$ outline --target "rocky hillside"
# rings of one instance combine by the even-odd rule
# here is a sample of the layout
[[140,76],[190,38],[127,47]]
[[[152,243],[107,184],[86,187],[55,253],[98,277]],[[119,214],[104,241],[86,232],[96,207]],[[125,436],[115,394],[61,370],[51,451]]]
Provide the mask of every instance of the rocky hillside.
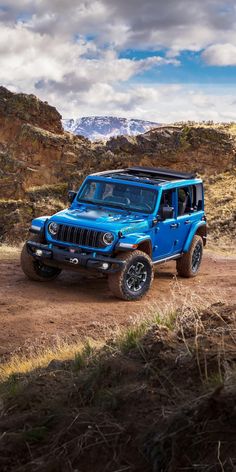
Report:
[[146,133],[135,137],[125,136],[110,139],[106,145],[106,149],[116,156],[123,156],[123,159],[129,159],[143,165],[165,166],[187,170],[193,170],[203,174],[213,174],[228,170],[233,169],[236,161],[235,157],[236,143],[234,136],[230,132],[230,128],[224,127],[217,127],[191,126],[185,125],[180,127],[176,126],[164,126],[153,129]]
[[[81,136],[76,136],[63,131],[60,115],[55,108],[31,95],[13,93],[0,86],[0,242],[7,241],[11,242],[24,238],[31,218],[41,213],[51,214],[65,204],[67,187],[77,188],[84,177],[88,172],[128,166],[132,164],[162,166],[185,170],[194,170],[204,176],[208,186],[207,198],[211,203],[213,221],[214,209],[218,207],[217,192],[211,193],[210,179],[222,174],[222,182],[213,186],[219,190],[222,209],[228,209],[227,195],[222,197],[221,192],[227,193],[224,183],[225,172],[232,190],[236,180],[235,171],[236,141],[233,126],[170,126],[158,127],[138,136],[121,136],[110,138],[105,144],[101,142],[94,143]],[[233,210],[226,211],[228,224],[224,229],[226,233],[231,227],[235,228]],[[230,207],[234,208],[235,195],[230,195],[231,200]],[[213,229],[215,224],[212,220]]]
[[28,189],[33,186],[38,186],[66,181],[70,175],[74,175],[78,170],[83,168],[83,163],[90,151],[90,143],[83,137],[78,138],[63,131],[60,115],[55,108],[31,95],[15,94],[0,86],[0,198],[8,198],[15,199],[24,198]]

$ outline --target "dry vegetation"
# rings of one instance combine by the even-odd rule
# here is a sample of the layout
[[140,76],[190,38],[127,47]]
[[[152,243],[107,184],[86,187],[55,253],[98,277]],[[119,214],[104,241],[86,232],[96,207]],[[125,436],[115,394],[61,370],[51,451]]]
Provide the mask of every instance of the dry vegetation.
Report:
[[216,248],[231,252],[235,251],[236,231],[236,170],[229,172],[227,172],[210,177],[206,182],[205,187],[206,210],[208,223],[210,230],[210,244]]
[[[76,342],[77,343],[69,343],[58,338],[52,347],[48,347],[43,349],[37,348],[32,350],[23,355],[13,355],[8,362],[3,362],[0,366],[0,382],[4,382],[10,377],[15,375],[29,373],[35,369],[47,367],[51,362],[56,360],[56,362],[65,361],[71,359],[84,349],[84,344]],[[93,348],[98,348],[103,343],[88,338],[87,343]]]
[[204,308],[186,302],[181,309],[158,314],[154,306],[149,313],[149,318],[110,339],[103,347],[96,347],[87,341],[82,348],[76,347],[62,360],[54,360],[45,368],[33,362],[27,375],[18,373],[20,364],[5,370],[5,380],[1,382],[0,455],[0,471],[81,471],[86,472],[161,471],[174,472],[187,470],[231,472],[236,465],[236,397],[235,382],[236,378],[235,361],[236,333],[235,306],[227,306],[220,302]]
[[16,258],[19,258],[19,247],[21,247],[21,245],[15,246],[11,246],[6,244],[2,244],[1,246],[0,244],[0,260],[8,260],[6,261],[12,260],[16,260]]

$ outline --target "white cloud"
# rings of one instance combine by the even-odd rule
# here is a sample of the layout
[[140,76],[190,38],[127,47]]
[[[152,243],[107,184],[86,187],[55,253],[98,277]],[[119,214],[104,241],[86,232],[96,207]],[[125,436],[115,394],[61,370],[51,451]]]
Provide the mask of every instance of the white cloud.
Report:
[[54,89],[40,91],[41,98],[49,100],[54,105],[61,103],[59,110],[64,117],[72,117],[96,115],[109,115],[133,118],[137,118],[160,122],[164,122],[168,123],[176,121],[194,120],[199,121],[205,120],[226,121],[236,120],[236,109],[233,103],[236,99],[236,94],[235,90],[229,91],[226,95],[224,87],[212,91],[199,86],[190,86],[175,84],[172,85],[164,84],[156,86],[150,85],[127,85],[98,83],[94,85],[88,90],[77,93],[68,92],[62,102],[60,93]]
[[53,88],[62,92],[86,90],[96,84],[104,83],[105,84],[123,82],[144,71],[165,64],[178,64],[178,61],[157,56],[139,60],[133,60],[119,57],[113,49],[99,49],[93,40],[81,40],[73,41],[60,36],[55,37],[45,33],[41,34],[28,29],[22,24],[11,25],[1,25],[0,32],[0,58],[1,62],[0,75],[0,81],[4,84],[11,82],[15,86],[30,92],[44,88]]
[[62,0],[7,0],[5,10],[6,20],[13,21],[19,18],[24,19],[28,27],[41,33],[71,37],[75,34],[88,35],[96,35],[96,40],[100,45],[108,42],[118,48],[130,47],[137,48],[148,48],[155,49],[163,47],[176,51],[185,49],[197,51],[217,42],[236,42],[236,36],[235,24],[236,20],[235,0],[175,0],[145,0],[89,0],[72,0],[68,1]]
[[221,66],[235,66],[236,64],[236,45],[230,44],[231,43],[228,43],[224,44],[215,44],[208,47],[202,54],[203,59],[210,65]]
[[0,81],[10,77],[13,81],[24,80],[33,82],[36,78],[45,77],[56,80],[60,80],[66,72],[75,66],[81,55],[88,52],[90,45],[81,42],[79,43],[63,42],[59,43],[57,39],[46,34],[42,35],[29,31],[21,25],[17,25],[13,27],[1,25],[0,30],[0,59],[1,63],[0,74]]
[[[14,90],[37,94],[41,98],[55,105],[65,117],[100,114],[108,114],[141,118],[167,122],[176,120],[197,119],[231,120],[235,115],[233,103],[235,99],[234,93],[226,95],[221,90],[214,94],[207,91],[203,87],[178,85],[153,85],[141,84],[141,78],[136,85],[134,79],[145,71],[168,64],[178,65],[178,54],[184,50],[199,51],[204,50],[201,57],[210,65],[236,65],[236,15],[235,0],[164,0],[94,0],[20,0],[6,0],[0,11],[0,83]],[[164,48],[167,52],[165,57],[153,56],[138,60],[120,58],[119,53],[125,48],[153,50]]]

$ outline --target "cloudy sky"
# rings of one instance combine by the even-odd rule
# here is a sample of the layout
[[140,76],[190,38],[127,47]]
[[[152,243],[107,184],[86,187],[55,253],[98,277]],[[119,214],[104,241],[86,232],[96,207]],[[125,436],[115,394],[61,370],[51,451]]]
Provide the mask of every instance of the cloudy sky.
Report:
[[92,115],[113,115],[153,120],[159,122],[170,122],[189,119],[223,121],[236,120],[236,0],[42,0],[0,0],[0,83],[13,91],[33,93],[57,107],[64,118]]

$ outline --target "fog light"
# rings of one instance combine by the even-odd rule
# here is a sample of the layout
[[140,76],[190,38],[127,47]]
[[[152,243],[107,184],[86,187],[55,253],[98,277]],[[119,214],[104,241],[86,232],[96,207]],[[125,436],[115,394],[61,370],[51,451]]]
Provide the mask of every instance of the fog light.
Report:
[[102,269],[107,270],[109,267],[109,263],[105,263],[107,262],[101,264],[103,265],[102,266],[101,265]]
[[43,251],[40,249],[36,249],[35,252],[36,255],[40,257],[43,255]]

